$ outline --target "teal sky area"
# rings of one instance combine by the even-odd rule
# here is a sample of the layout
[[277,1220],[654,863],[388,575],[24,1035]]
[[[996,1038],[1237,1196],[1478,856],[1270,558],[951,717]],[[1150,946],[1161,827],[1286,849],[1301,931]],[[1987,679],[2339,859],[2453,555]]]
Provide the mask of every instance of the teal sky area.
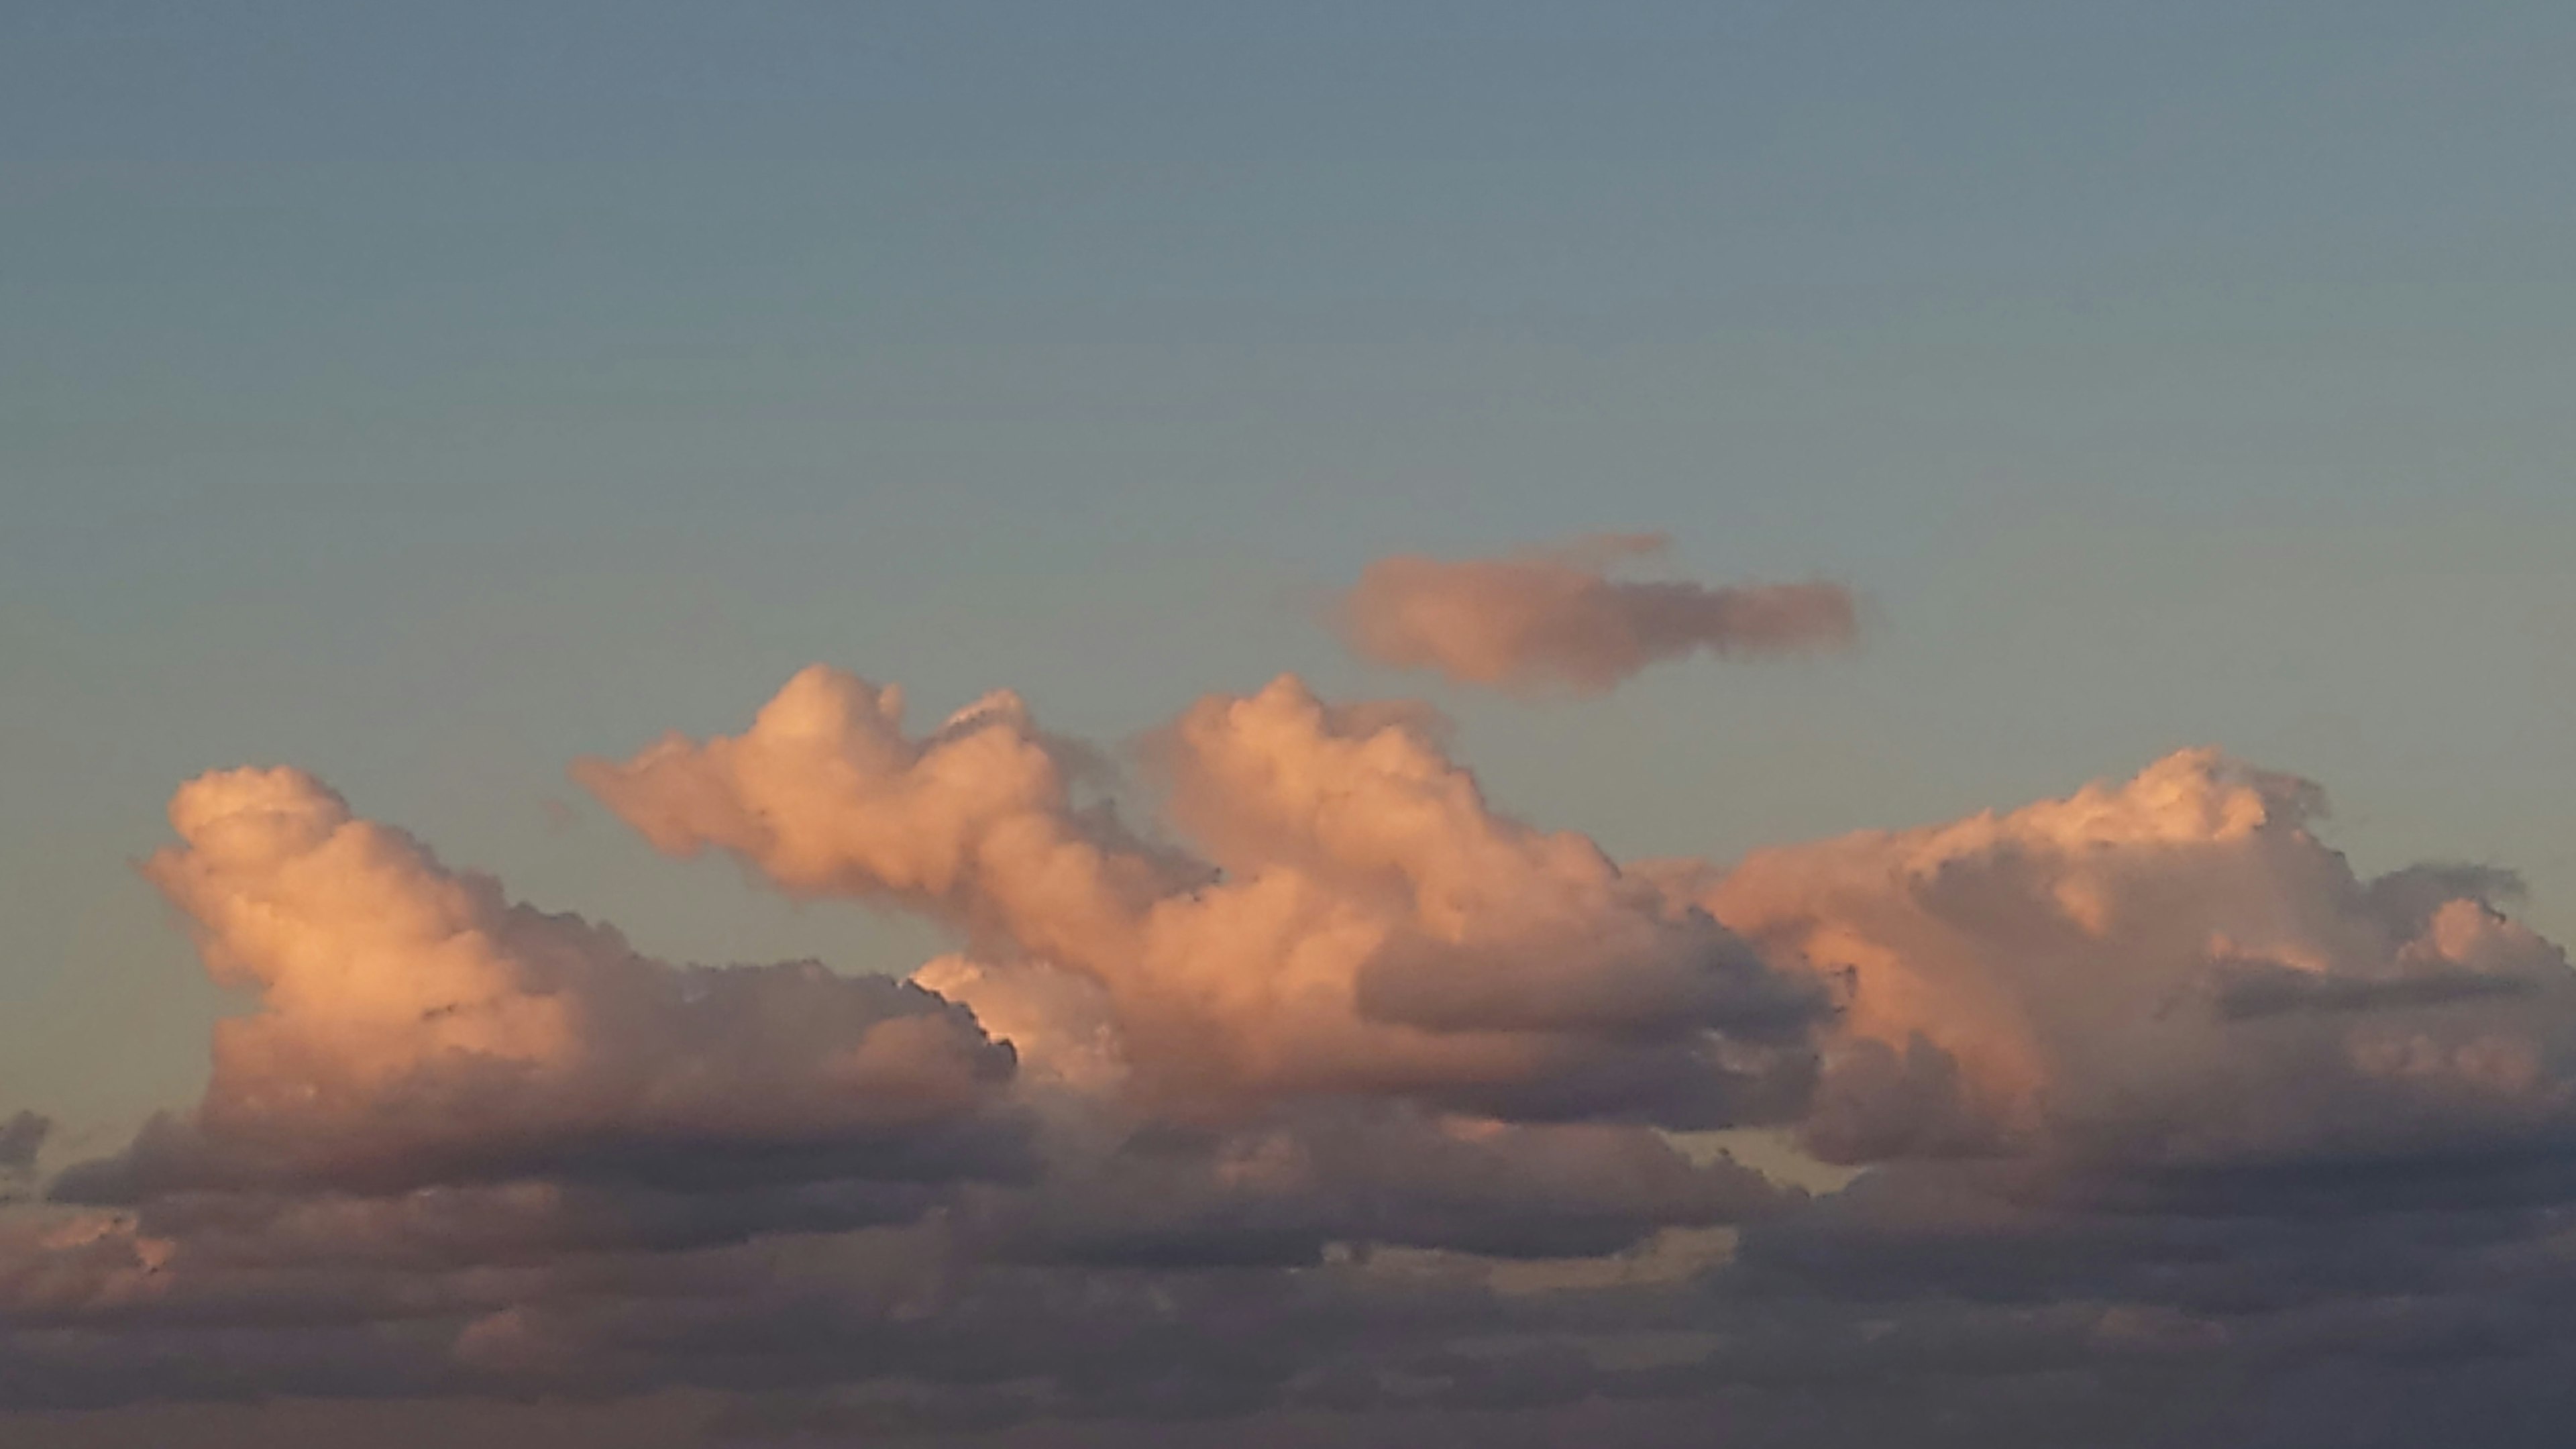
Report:
[[[574,757],[738,726],[796,667],[822,660],[907,687],[918,724],[1009,685],[1055,728],[1115,743],[1201,695],[1296,670],[1332,696],[1425,694],[1461,720],[1460,751],[1506,808],[1629,855],[1704,854],[2014,806],[2203,742],[2326,785],[2332,838],[2366,871],[2434,857],[2517,867],[2545,933],[2576,938],[2576,181],[2576,6],[2160,4],[0,6],[0,1108],[56,1112],[70,1156],[198,1089],[219,996],[132,863],[162,843],[172,787],[218,765],[291,762],[540,905],[613,920],[655,955],[908,970],[937,938],[844,906],[793,907],[715,863],[658,860],[565,778]],[[1849,657],[1658,668],[1605,700],[1494,700],[1350,662],[1315,619],[1321,601],[1384,553],[1476,554],[1602,529],[1669,531],[1693,577],[1844,580],[1867,601],[1863,646]]]

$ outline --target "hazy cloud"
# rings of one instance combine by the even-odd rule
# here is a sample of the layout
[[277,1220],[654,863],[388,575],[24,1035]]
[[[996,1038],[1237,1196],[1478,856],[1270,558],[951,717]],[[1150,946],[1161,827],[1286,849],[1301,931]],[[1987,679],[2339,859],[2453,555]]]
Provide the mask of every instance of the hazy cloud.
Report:
[[1856,631],[1856,608],[1846,588],[1822,582],[1730,586],[1613,578],[1620,561],[1662,553],[1670,544],[1662,534],[1601,535],[1502,558],[1449,560],[1402,554],[1372,563],[1338,605],[1340,631],[1350,647],[1372,660],[1401,668],[1434,670],[1457,682],[1511,688],[1603,693],[1652,664],[1704,652],[1719,656],[1791,653],[1847,646]]
[[31,1111],[22,1110],[0,1122],[0,1203],[6,1203],[34,1176],[37,1158],[53,1127],[51,1119]]

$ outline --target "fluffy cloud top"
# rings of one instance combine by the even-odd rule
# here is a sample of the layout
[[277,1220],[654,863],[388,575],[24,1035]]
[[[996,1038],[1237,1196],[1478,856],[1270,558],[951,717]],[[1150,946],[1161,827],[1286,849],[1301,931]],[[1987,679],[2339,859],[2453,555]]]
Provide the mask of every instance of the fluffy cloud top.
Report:
[[1610,1115],[1692,1126],[1724,1125],[1787,1111],[1806,1078],[1804,1030],[1826,1003],[1805,972],[1774,970],[1702,909],[1621,868],[1583,836],[1538,831],[1493,812],[1418,708],[1329,707],[1291,677],[1250,696],[1203,699],[1161,736],[1156,755],[1170,782],[1171,821],[1203,854],[1148,847],[1104,809],[1076,805],[1066,748],[1040,733],[1018,699],[996,695],[918,740],[903,734],[897,693],[818,667],[794,678],[741,735],[702,742],[670,737],[626,763],[585,762],[578,777],[663,850],[728,849],[790,891],[892,899],[930,912],[966,933],[974,966],[943,965],[934,980],[985,1015],[1022,1022],[1071,1009],[1097,1015],[1071,1038],[1108,1051],[1140,1092],[1208,1107],[1281,1095],[1394,1094],[1521,1120]]
[[182,843],[153,855],[145,872],[187,916],[213,977],[258,992],[259,1011],[217,1024],[211,1084],[193,1115],[156,1120],[122,1158],[73,1169],[57,1188],[63,1195],[118,1200],[178,1187],[292,1181],[381,1190],[522,1176],[686,1177],[729,1162],[734,1173],[870,1177],[964,1170],[998,1133],[989,1116],[1014,1069],[1010,1048],[987,1039],[967,1012],[915,986],[835,975],[811,964],[723,969],[673,967],[637,956],[613,930],[509,901],[491,878],[449,870],[404,833],[355,817],[338,794],[299,771],[245,769],[207,775],[180,789],[169,812]]
[[1457,682],[1525,690],[1607,691],[1652,664],[1704,652],[1717,655],[1787,653],[1847,645],[1856,630],[1855,606],[1847,589],[1827,583],[1710,586],[1687,582],[1617,580],[1609,572],[1621,560],[1661,552],[1670,542],[1661,535],[1605,535],[1503,558],[1450,560],[1403,554],[1373,562],[1339,605],[1341,632],[1352,648],[1375,661],[1403,668],[1434,670]]
[[1713,912],[1776,952],[1851,980],[1842,1036],[1807,1135],[1824,1152],[1853,1160],[1917,1150],[1991,1150],[2009,1143],[2180,1162],[2402,1150],[2558,1124],[2576,1101],[2576,981],[2559,949],[2499,912],[2500,872],[2418,867],[2366,882],[2310,830],[2323,802],[2316,786],[2195,749],[2164,758],[2127,783],[2090,785],[2071,797],[1937,827],[1758,852],[1699,894]]

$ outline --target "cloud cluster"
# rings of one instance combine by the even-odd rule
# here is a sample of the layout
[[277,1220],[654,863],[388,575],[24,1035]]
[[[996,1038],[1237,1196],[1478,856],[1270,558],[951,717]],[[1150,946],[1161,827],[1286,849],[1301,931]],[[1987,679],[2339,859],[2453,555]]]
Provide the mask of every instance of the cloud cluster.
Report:
[[[187,783],[145,873],[188,922],[211,974],[255,999],[219,1028],[205,1096],[0,1215],[0,1411],[295,1394],[393,1403],[702,1394],[691,1443],[977,1436],[1066,1444],[1490,1442],[1514,1432],[1667,1443],[1722,1419],[1744,1443],[2288,1443],[2320,1423],[2396,1442],[2485,1393],[2568,1407],[2576,1324],[2576,982],[2561,951],[2513,919],[2508,872],[2440,863],[2365,878],[2325,842],[2319,789],[2200,750],[2021,809],[1708,860],[1632,862],[1497,811],[1423,705],[1329,703],[1296,679],[1199,701],[1141,739],[1143,795],[1005,693],[914,734],[897,690],[818,666],[794,677],[740,732],[577,765],[580,781],[662,851],[727,853],[792,895],[893,905],[939,922],[954,948],[898,982],[802,964],[689,968],[647,959],[609,927],[532,908],[293,770],[230,770]],[[0,1124],[0,1176],[28,1182],[50,1123],[29,1113]]]
[[903,733],[898,693],[818,667],[794,678],[741,735],[699,742],[673,736],[624,763],[584,762],[580,780],[657,846],[677,854],[723,848],[791,892],[891,900],[929,912],[963,934],[971,961],[943,963],[924,979],[992,1021],[1051,1022],[1025,1044],[1043,1070],[1095,1080],[1114,1076],[1169,1109],[1341,1094],[1397,1096],[1518,1121],[1610,1117],[1702,1128],[1765,1120],[1791,1108],[1812,1065],[1805,1030],[1828,1006],[1807,972],[1774,969],[1701,908],[1621,868],[1587,838],[1539,831],[1493,812],[1419,708],[1331,707],[1290,677],[1249,696],[1202,699],[1155,741],[1172,823],[1197,850],[1144,844],[1103,806],[1077,803],[1069,751],[1038,730],[1019,699],[995,695],[917,740]]
[[1555,689],[1591,694],[1607,691],[1652,664],[1704,652],[1716,655],[1789,653],[1845,646],[1856,632],[1856,607],[1847,589],[1828,583],[1710,586],[1687,582],[1618,580],[1610,572],[1620,561],[1662,552],[1670,540],[1649,534],[1598,536],[1506,557],[1455,561],[1405,554],[1372,562],[1338,605],[1345,642],[1371,660],[1401,668],[1433,670],[1456,682],[1529,691]]
[[[54,1180],[56,1210],[0,1232],[0,1393],[20,1402],[79,1404],[165,1394],[611,1392],[676,1380],[738,1388],[842,1374],[850,1353],[974,1401],[999,1365],[1060,1376],[1080,1365],[1103,1312],[1194,1334],[1168,1305],[1288,1300],[1344,1336],[1373,1331],[1374,1271],[1343,1255],[1390,1249],[1526,1261],[1617,1254],[1786,1210],[1798,1194],[1656,1130],[1791,1110],[1805,1089],[1822,994],[1769,966],[1697,907],[1622,871],[1585,840],[1544,834],[1492,813],[1418,711],[1329,708],[1293,682],[1191,712],[1158,753],[1203,853],[1150,839],[1074,794],[1091,760],[997,695],[920,740],[903,735],[895,693],[809,670],[739,739],[668,744],[629,765],[581,772],[647,834],[673,848],[725,844],[800,892],[867,895],[920,907],[956,928],[962,949],[905,981],[840,976],[814,965],[679,968],[639,956],[610,928],[522,905],[295,770],[222,771],[183,786],[146,875],[184,915],[214,978],[256,994],[256,1010],[220,1024],[204,1099]],[[1067,1400],[1106,1408],[1153,1389],[1112,1372]],[[1268,1394],[1296,1357],[1285,1342],[1231,1392]],[[1478,973],[1524,979],[1523,1001]]]

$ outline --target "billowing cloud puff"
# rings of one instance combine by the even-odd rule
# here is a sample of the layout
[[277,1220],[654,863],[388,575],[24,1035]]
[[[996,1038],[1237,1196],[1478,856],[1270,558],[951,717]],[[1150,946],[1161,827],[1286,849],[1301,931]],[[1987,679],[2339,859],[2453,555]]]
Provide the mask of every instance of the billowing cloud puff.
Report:
[[1653,663],[1694,654],[1776,654],[1846,645],[1856,630],[1855,606],[1847,589],[1818,583],[1713,587],[1689,582],[1617,580],[1609,572],[1619,560],[1662,551],[1670,542],[1661,535],[1612,535],[1501,558],[1450,561],[1405,554],[1371,563],[1338,607],[1341,632],[1351,647],[1372,660],[1402,668],[1434,670],[1457,682],[1526,690],[1558,688],[1603,693]]
[[[1582,836],[1544,833],[1494,813],[1416,708],[1332,708],[1288,677],[1251,696],[1203,699],[1161,736],[1155,755],[1169,779],[1172,822],[1204,855],[1145,846],[1104,809],[1076,806],[1066,748],[1040,733],[1017,698],[995,695],[918,741],[903,734],[897,694],[819,667],[793,678],[743,735],[699,743],[674,736],[622,765],[586,761],[578,777],[663,850],[727,849],[790,891],[888,898],[926,910],[966,932],[974,964],[942,963],[928,980],[990,1017],[1034,1026],[1031,1044],[1077,1045],[1092,1076],[1112,1061],[1146,1095],[1208,1109],[1284,1095],[1390,1094],[1518,1120],[1611,1116],[1710,1127],[1791,1111],[1807,1077],[1804,1032],[1826,1003],[1805,973],[1776,972],[1703,910],[1620,867]],[[1071,1033],[1038,1024],[1082,1012]]]
[[301,771],[251,769],[208,774],[179,790],[169,812],[182,842],[151,857],[145,872],[186,915],[215,979],[258,991],[259,1011],[217,1024],[212,1081],[194,1114],[155,1120],[121,1158],[70,1169],[56,1186],[63,1197],[119,1200],[192,1187],[306,1183],[376,1191],[532,1176],[657,1181],[937,1177],[991,1166],[1010,1139],[993,1112],[1014,1068],[1010,1049],[987,1039],[965,1011],[916,986],[838,976],[810,963],[751,968],[677,968],[637,956],[613,930],[508,901],[492,878],[449,870],[402,832],[354,817],[341,797]]
[[2576,1103],[2576,981],[2560,951],[2495,908],[2509,878],[2488,870],[2418,867],[2366,882],[2310,830],[2322,801],[2315,786],[2196,749],[2164,758],[2130,781],[1947,826],[1758,852],[1702,890],[1703,905],[1768,948],[1850,981],[1842,1035],[1807,1135],[1819,1149],[1852,1160],[1903,1152],[2038,1147],[2182,1163],[2408,1150],[2557,1127]]

